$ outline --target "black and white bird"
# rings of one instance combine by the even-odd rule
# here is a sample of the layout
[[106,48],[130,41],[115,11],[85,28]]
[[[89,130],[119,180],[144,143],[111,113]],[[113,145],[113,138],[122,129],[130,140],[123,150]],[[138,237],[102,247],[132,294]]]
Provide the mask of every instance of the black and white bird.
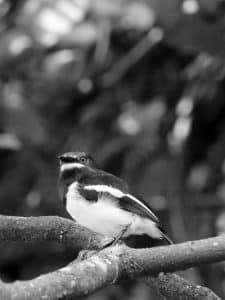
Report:
[[130,194],[127,184],[119,178],[109,173],[97,168],[95,163],[91,156],[84,152],[67,152],[59,157],[60,165],[59,188],[60,195],[69,214],[75,220],[81,225],[90,229],[95,232],[113,238],[113,244],[115,244],[121,239],[133,235],[147,235],[153,239],[165,239],[169,244],[173,243],[160,226],[158,219],[149,206],[141,200]]

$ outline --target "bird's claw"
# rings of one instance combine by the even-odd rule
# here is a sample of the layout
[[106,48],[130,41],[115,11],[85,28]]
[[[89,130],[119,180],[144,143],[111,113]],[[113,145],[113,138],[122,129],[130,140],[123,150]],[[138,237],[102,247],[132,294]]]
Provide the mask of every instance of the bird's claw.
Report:
[[89,258],[99,252],[95,250],[83,250],[79,252],[77,259],[78,261],[82,261]]

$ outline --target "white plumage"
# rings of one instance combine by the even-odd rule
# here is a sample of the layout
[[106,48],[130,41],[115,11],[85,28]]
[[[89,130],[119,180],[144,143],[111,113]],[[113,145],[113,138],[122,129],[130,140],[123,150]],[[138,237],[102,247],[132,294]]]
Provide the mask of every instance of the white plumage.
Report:
[[85,190],[94,190],[101,193],[107,193],[112,195],[112,197],[119,198],[128,197],[133,201],[135,202],[143,208],[148,211],[148,212],[154,219],[158,220],[158,219],[148,207],[147,207],[138,199],[130,194],[126,193],[124,193],[120,190],[116,188],[106,185],[89,185],[84,187]]
[[[121,190],[105,185],[90,185],[85,187],[86,190],[94,190],[99,192],[99,197],[97,202],[92,202],[85,199],[79,192],[78,183],[75,182],[69,186],[66,196],[66,207],[71,216],[80,224],[98,233],[112,237],[117,237],[122,230],[128,225],[130,225],[124,235],[124,236],[133,235],[131,234],[138,235],[146,234],[153,238],[161,238],[162,234],[155,222],[148,218],[145,218],[127,211],[118,206],[116,198],[122,198],[125,194]],[[134,201],[139,201],[139,200],[132,196]]]

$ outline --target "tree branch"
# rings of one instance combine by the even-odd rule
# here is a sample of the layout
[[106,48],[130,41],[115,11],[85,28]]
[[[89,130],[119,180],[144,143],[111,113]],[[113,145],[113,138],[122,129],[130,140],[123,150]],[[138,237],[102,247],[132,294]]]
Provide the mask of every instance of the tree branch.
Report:
[[[195,266],[201,263],[217,262],[225,259],[225,240],[224,236],[217,237],[193,242],[189,242],[170,246],[146,249],[132,249],[122,245],[108,248],[97,253],[83,261],[75,260],[67,266],[51,273],[42,275],[35,279],[23,282],[17,282],[10,284],[0,283],[0,299],[73,299],[82,297],[106,286],[113,283],[118,283],[122,281],[136,278],[142,276],[155,276],[162,272],[171,272],[184,269]],[[98,242],[104,244],[99,236],[85,229],[73,222],[62,218],[56,217],[25,218],[15,217],[8,217],[0,216],[0,241],[15,241],[22,240],[26,242],[54,240],[65,243],[78,249],[85,248],[91,248],[92,241],[95,249],[98,248]],[[161,274],[156,278],[145,278],[144,281],[157,289],[169,299],[219,299],[213,292],[206,288],[191,285],[181,278],[176,275],[169,274],[165,275]]]
[[71,220],[56,216],[32,217],[20,217],[8,216],[0,215],[0,242],[10,242],[23,241],[26,243],[30,243],[48,241],[57,241],[77,250],[90,249],[101,249],[110,239],[103,237],[83,227]]
[[219,300],[219,297],[214,294],[209,288],[203,287],[199,285],[195,285],[188,282],[181,277],[175,274],[167,274],[161,273],[156,277],[147,277],[140,280],[144,282],[151,287],[155,288],[159,294],[163,296],[168,300],[207,300],[205,299],[212,300]]

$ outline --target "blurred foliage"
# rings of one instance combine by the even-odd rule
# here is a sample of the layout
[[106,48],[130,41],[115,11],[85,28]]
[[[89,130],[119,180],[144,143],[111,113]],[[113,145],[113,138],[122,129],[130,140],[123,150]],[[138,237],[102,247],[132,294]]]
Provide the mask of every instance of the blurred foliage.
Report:
[[[133,190],[146,199],[158,213],[176,242],[205,237],[225,232],[225,213],[224,209],[225,195],[225,115],[224,88],[225,75],[224,56],[225,0],[173,0],[169,1],[157,0],[116,0],[64,0],[20,1],[0,0],[0,149],[1,171],[0,208],[2,214],[17,215],[67,215],[57,195],[57,155],[67,150],[80,149],[90,152],[103,168],[123,177],[131,185]],[[74,258],[75,253],[57,244],[53,243],[48,245],[27,246],[15,244],[1,245],[0,271],[4,280],[25,279],[55,269]],[[224,264],[202,268],[190,275],[192,279],[207,285],[223,296],[225,284]],[[131,298],[149,299],[149,291],[139,286],[111,288],[90,298],[93,299],[116,299]],[[159,299],[153,293],[151,299]]]

